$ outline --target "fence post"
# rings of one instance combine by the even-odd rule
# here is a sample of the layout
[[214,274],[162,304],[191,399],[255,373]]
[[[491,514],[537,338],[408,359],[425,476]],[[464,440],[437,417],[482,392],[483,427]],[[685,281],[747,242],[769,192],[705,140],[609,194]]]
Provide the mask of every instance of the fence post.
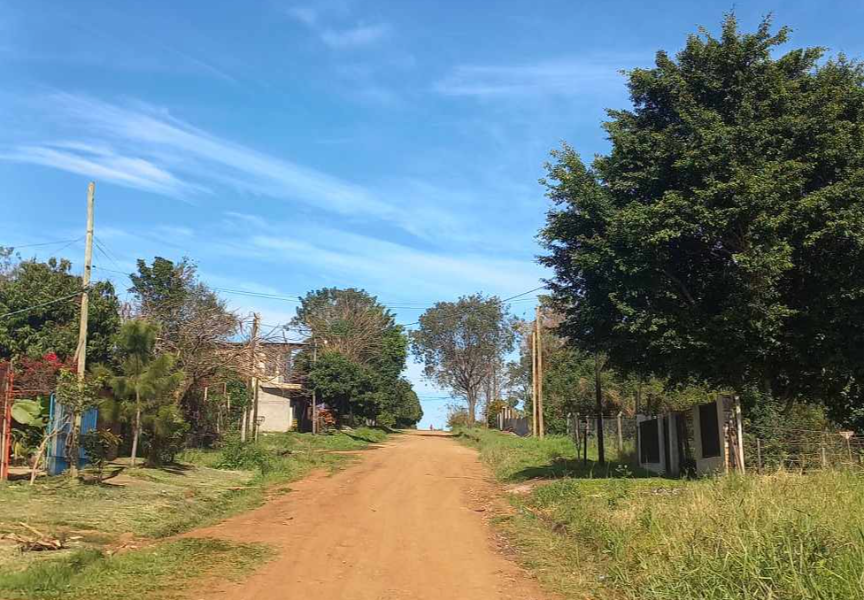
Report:
[[587,465],[588,438],[588,420],[586,417],[585,428],[583,438],[583,465]]
[[827,462],[826,449],[824,445],[823,445],[820,450],[821,450],[821,457],[822,467],[823,469],[827,468]]
[[580,442],[580,428],[581,424],[579,415],[577,414],[574,418],[573,424],[573,428],[575,433],[575,440],[577,448],[577,453],[581,445]]
[[757,464],[759,472],[761,473],[763,469],[761,439],[757,438],[756,440],[757,450]]
[[622,421],[622,412],[619,411],[617,418],[617,427],[618,449],[618,459],[620,460],[623,454],[623,444]]

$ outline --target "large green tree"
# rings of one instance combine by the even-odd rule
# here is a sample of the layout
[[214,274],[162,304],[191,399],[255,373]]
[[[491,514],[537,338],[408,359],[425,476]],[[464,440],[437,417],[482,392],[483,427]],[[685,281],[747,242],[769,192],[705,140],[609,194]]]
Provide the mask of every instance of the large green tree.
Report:
[[633,110],[612,110],[606,127],[613,149],[587,167],[568,145],[553,154],[546,183],[553,205],[541,237],[549,253],[541,261],[555,271],[551,284],[556,300],[567,309],[562,331],[587,350],[607,350],[614,365],[646,374],[662,374],[680,382],[694,378],[740,390],[755,385],[777,399],[809,398],[849,404],[849,394],[856,395],[864,363],[864,214],[864,74],[860,65],[841,57],[824,61],[821,48],[797,49],[781,54],[778,48],[787,41],[788,29],[774,32],[766,19],[754,33],[740,33],[735,16],[726,17],[719,38],[704,32],[691,36],[676,57],[658,51],[655,68],[634,70],[628,74]]
[[[319,399],[333,409],[340,424],[349,416],[373,419],[382,424],[404,426],[412,426],[422,417],[419,402],[409,383],[400,377],[407,360],[408,340],[401,326],[397,325],[392,313],[365,290],[326,288],[309,292],[302,300],[292,325],[308,335],[307,349],[300,361],[306,364],[311,387],[316,390]],[[313,361],[309,351],[310,347],[318,347],[318,361]]]
[[[53,352],[63,360],[72,357],[76,351],[80,316],[80,299],[75,295],[83,290],[82,277],[71,273],[71,262],[52,258],[45,262],[31,260],[5,263],[0,278],[0,315],[7,315],[0,319],[0,359],[41,356]],[[87,355],[89,365],[107,362],[111,360],[114,338],[120,324],[119,310],[120,305],[111,282],[93,282],[90,287]],[[0,252],[0,260],[11,257],[10,253]]]
[[513,349],[515,339],[514,322],[499,298],[477,294],[460,298],[455,302],[438,302],[420,316],[418,330],[412,334],[412,349],[415,355],[423,361],[425,374],[443,388],[466,400],[469,420],[474,424],[477,416],[477,406],[482,390],[498,365],[502,364],[504,356]]
[[185,258],[176,263],[161,257],[155,257],[149,266],[144,260],[139,260],[137,273],[131,274],[132,286],[129,291],[135,296],[139,316],[159,325],[160,333],[155,350],[157,354],[169,353],[175,357],[178,370],[183,372],[185,377],[179,389],[180,407],[186,421],[192,424],[195,441],[211,439],[216,435],[213,429],[216,418],[208,418],[208,412],[214,410],[214,405],[205,404],[197,388],[211,379],[234,369],[244,373],[248,362],[248,352],[240,345],[231,343],[240,331],[241,321],[227,307],[214,291],[199,280],[195,265]]

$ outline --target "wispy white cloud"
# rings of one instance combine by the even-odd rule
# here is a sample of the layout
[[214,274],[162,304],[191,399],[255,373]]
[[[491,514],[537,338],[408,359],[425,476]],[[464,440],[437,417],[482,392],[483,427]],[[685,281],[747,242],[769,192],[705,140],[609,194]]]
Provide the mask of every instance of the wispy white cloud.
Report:
[[368,189],[292,161],[267,154],[209,133],[171,116],[166,110],[140,103],[130,107],[117,105],[78,95],[56,94],[49,98],[43,110],[57,119],[57,127],[78,133],[87,131],[87,138],[75,139],[74,135],[65,135],[59,141],[13,146],[0,151],[0,160],[39,164],[106,180],[122,185],[181,198],[209,192],[212,188],[230,186],[248,193],[295,201],[358,220],[382,220],[419,235],[429,223],[421,225],[397,203],[385,201]]
[[318,18],[318,12],[315,8],[306,6],[293,6],[285,9],[285,14],[309,27],[316,25]]
[[581,60],[539,62],[532,64],[496,66],[484,65],[459,65],[434,85],[434,89],[442,95],[486,98],[538,95],[571,95],[586,94],[599,85],[621,85],[622,80],[619,71],[622,62]]
[[391,30],[389,25],[381,23],[376,24],[362,24],[346,29],[325,29],[320,32],[321,40],[330,47],[336,49],[347,49],[370,45],[375,43],[385,38],[389,35]]
[[390,289],[392,294],[394,274],[398,274],[403,297],[417,297],[438,298],[451,296],[455,289],[467,294],[479,290],[489,293],[514,294],[536,286],[543,273],[542,269],[531,261],[503,258],[485,255],[420,249],[372,237],[324,228],[313,227],[290,237],[267,229],[249,238],[247,244],[266,253],[272,260],[288,264],[312,267],[322,274],[332,275],[337,280],[352,280],[371,290]]
[[182,196],[187,193],[207,191],[205,187],[182,181],[164,169],[147,160],[117,154],[106,147],[100,146],[89,148],[84,144],[67,144],[65,149],[59,149],[48,144],[42,145],[25,145],[17,146],[7,151],[0,151],[0,160],[46,166],[74,173],[85,174],[91,177],[115,183],[127,187],[135,188],[171,196]]
[[[345,223],[370,224],[403,232],[430,241],[447,238],[450,243],[491,244],[483,232],[485,227],[468,208],[481,205],[483,200],[476,190],[451,188],[417,178],[393,177],[361,185],[282,157],[262,152],[196,127],[171,115],[166,109],[138,102],[115,104],[81,95],[58,93],[39,99],[29,98],[22,103],[53,137],[43,141],[19,142],[20,132],[0,133],[0,160],[43,165],[128,187],[199,203],[227,190],[301,204],[341,218]],[[40,140],[36,133],[25,136],[31,140]]]
[[165,224],[161,225],[157,225],[154,229],[154,233],[160,236],[164,236],[170,238],[187,240],[194,237],[195,233],[192,228],[183,226]]
[[382,22],[372,23],[361,22],[351,26],[337,26],[327,23],[331,16],[319,7],[301,6],[293,6],[285,9],[284,14],[306,27],[318,37],[324,44],[336,50],[351,49],[371,45],[383,40],[391,34],[392,30],[390,25]]

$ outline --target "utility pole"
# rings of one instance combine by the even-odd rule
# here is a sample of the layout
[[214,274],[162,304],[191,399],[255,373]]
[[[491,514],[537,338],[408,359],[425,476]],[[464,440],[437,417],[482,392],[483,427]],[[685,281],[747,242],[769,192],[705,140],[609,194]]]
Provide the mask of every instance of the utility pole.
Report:
[[597,413],[597,433],[598,455],[598,464],[605,464],[605,453],[602,408],[602,389],[600,377],[601,371],[599,354],[595,352],[595,389]]
[[258,436],[258,401],[259,397],[257,372],[258,366],[257,351],[258,335],[260,323],[260,315],[254,312],[253,321],[250,354],[252,374],[251,386],[253,391],[252,414],[251,427],[253,440],[257,440]]
[[[90,182],[88,186],[87,205],[87,223],[85,247],[85,261],[82,279],[83,288],[82,292],[78,342],[75,355],[77,367],[77,374],[79,385],[83,385],[86,372],[86,353],[89,313],[89,290],[92,268],[92,251],[94,226],[95,182]],[[74,479],[78,474],[78,439],[80,435],[82,416],[79,411],[75,416],[70,434],[73,440],[72,447],[75,455],[70,457],[70,474]]]
[[[312,416],[312,433],[317,435],[318,431],[317,399],[317,392],[313,387],[312,394],[312,408],[311,412]],[[317,363],[317,338],[313,338],[313,365]]]
[[535,438],[539,436],[538,409],[537,378],[537,356],[536,331],[533,331],[530,336],[532,352],[532,434]]
[[641,466],[641,458],[642,454],[641,449],[640,426],[639,416],[641,415],[641,389],[642,383],[640,378],[637,382],[635,394],[635,408],[636,428],[635,432],[637,464]]
[[537,393],[538,415],[538,422],[539,436],[541,439],[545,437],[545,429],[543,405],[543,369],[542,346],[542,315],[540,306],[537,306],[535,320],[535,337],[537,369]]

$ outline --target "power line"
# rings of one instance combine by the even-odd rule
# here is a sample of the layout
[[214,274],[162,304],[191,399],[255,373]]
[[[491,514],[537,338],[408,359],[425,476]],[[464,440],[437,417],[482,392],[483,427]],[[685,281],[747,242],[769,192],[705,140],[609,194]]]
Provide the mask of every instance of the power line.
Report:
[[56,245],[69,243],[70,244],[80,240],[81,237],[69,240],[60,240],[49,242],[37,243],[21,245],[7,244],[3,244],[4,246],[13,248],[15,250],[25,248],[47,246],[52,245]]
[[[297,304],[302,302],[301,296],[289,296],[231,288],[211,287],[213,291],[258,298],[284,301]],[[385,305],[381,304],[382,308],[398,310],[426,310],[434,307],[434,305],[426,306],[393,305]],[[544,285],[504,299],[502,303],[516,299],[546,288]],[[93,265],[94,269],[122,274],[131,276],[126,272]],[[409,327],[420,324],[418,321],[406,324],[398,324],[404,327]],[[530,301],[535,300],[527,298],[516,302]]]
[[40,304],[34,305],[21,309],[0,315],[0,319],[2,319],[39,308],[55,304],[74,297],[77,297],[82,293],[79,291],[72,294],[45,302]]
[[98,237],[94,235],[94,241],[97,248],[101,253],[104,256],[119,269],[120,267],[119,263],[115,260],[114,256],[116,256],[114,252],[109,249],[106,244],[101,241]]
[[515,299],[546,288],[546,285],[542,285],[537,287],[533,289],[504,299],[502,302],[507,302]]
[[294,303],[300,303],[301,300],[299,296],[284,296],[273,294],[264,293],[233,289],[212,287],[213,291],[219,291],[230,294],[234,294],[260,298],[286,301]]

